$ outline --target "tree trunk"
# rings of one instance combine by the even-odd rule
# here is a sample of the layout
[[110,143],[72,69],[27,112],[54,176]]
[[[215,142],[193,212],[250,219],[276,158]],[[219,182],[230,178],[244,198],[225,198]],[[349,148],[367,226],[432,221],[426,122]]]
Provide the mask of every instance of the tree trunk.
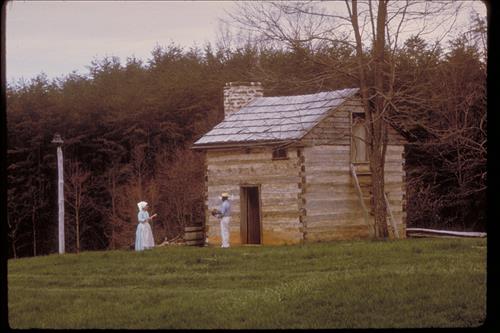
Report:
[[[384,36],[387,5],[386,1],[380,1],[379,4],[377,20],[377,35],[375,39],[372,56],[374,65],[373,73],[374,77],[375,89],[369,89],[363,54],[361,36],[359,28],[358,18],[357,1],[353,0],[351,20],[356,41],[356,55],[358,63],[358,69],[360,92],[365,112],[367,124],[367,138],[370,167],[372,174],[372,184],[373,206],[375,217],[375,237],[384,239],[388,237],[386,209],[384,193],[384,174],[385,148],[384,144],[386,136],[385,123],[381,117],[384,106],[383,89],[383,85],[384,45],[385,41]],[[375,91],[370,97],[370,90]]]
[[375,224],[375,234],[376,238],[382,239],[386,239],[388,237],[387,220],[387,209],[385,201],[384,192],[384,166],[380,164],[380,160],[384,158],[379,150],[374,150],[374,154],[371,154],[370,162],[370,166],[372,173],[372,189],[374,210]]
[[[357,6],[357,1],[353,0],[352,3],[352,10],[351,23],[352,23],[356,41],[356,56],[358,64],[358,70],[360,90],[363,105],[369,121],[372,120],[368,117],[372,114],[368,111],[370,111],[369,98],[365,68],[363,60],[363,55],[361,35],[359,29],[358,17]],[[367,139],[369,143],[370,141],[371,130],[368,130],[368,137]]]
[[35,256],[37,255],[36,248],[36,222],[35,215],[36,211],[35,206],[34,204],[32,207],[32,224],[33,242],[33,255]]
[[80,251],[80,243],[79,222],[79,212],[77,209],[76,214],[76,252],[79,253]]
[[17,257],[15,242],[13,239],[11,243],[12,245],[12,247],[14,259],[18,258]]
[[116,248],[116,224],[117,220],[116,215],[116,183],[115,172],[113,168],[111,171],[110,179],[111,177],[111,192],[112,212],[112,216],[111,221],[112,221],[111,242],[111,246],[114,251]]
[[377,29],[374,48],[373,46],[373,60],[374,68],[373,72],[374,86],[374,94],[372,97],[373,104],[371,110],[371,142],[369,150],[370,154],[370,166],[372,173],[372,189],[376,231],[376,237],[384,239],[388,237],[387,220],[387,209],[384,194],[384,168],[387,134],[386,125],[383,116],[385,104],[384,95],[384,60],[385,33],[387,9],[387,2],[383,0],[379,1],[377,20]]

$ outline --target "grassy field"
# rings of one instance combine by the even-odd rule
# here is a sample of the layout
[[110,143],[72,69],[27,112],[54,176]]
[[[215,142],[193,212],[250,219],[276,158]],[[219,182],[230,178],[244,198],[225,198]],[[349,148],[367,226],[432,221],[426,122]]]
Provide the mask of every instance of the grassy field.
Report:
[[140,253],[125,251],[91,252],[8,260],[8,293],[9,323],[12,328],[381,328],[404,327],[468,327],[481,325],[486,316],[486,239],[408,239],[399,241],[376,242],[364,241],[322,243],[292,246],[235,247],[230,249],[185,247],[163,247]]

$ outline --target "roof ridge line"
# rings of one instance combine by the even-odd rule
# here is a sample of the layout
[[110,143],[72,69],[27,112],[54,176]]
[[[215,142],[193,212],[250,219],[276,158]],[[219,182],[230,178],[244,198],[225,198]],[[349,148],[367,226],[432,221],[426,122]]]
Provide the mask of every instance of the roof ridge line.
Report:
[[322,91],[317,93],[308,94],[294,95],[290,95],[272,96],[261,96],[257,98],[273,98],[288,97],[307,96],[311,96],[320,94],[325,93],[338,92],[346,90],[359,90],[359,88],[358,87],[354,87],[352,88],[347,88],[335,90]]
[[[243,107],[243,108],[236,112],[230,115],[225,121],[230,120],[228,119],[234,115],[250,115],[261,114],[272,113],[276,113],[276,111],[259,112],[237,113],[247,107]],[[325,107],[324,105],[322,106],[312,107],[286,111],[279,111],[277,112],[283,113],[299,111],[306,110],[320,109]],[[275,105],[261,105],[255,107],[274,106],[292,105],[294,104],[277,104]]]
[[281,96],[277,96],[257,97],[253,99],[250,103],[240,109],[240,110],[246,108],[254,107],[275,106],[291,105],[302,104],[307,104],[324,101],[328,101],[347,98],[352,93],[350,93],[343,96],[337,96],[334,98],[328,98],[318,99],[313,101],[297,102],[292,102],[285,104],[281,104],[259,105],[249,105],[251,104],[255,101],[260,99],[279,98],[293,97],[304,96],[311,96],[316,94],[305,95],[301,95]]

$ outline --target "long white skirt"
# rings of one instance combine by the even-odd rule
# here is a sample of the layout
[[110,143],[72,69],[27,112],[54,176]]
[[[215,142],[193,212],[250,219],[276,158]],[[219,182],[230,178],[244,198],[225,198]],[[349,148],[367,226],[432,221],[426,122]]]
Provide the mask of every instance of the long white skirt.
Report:
[[135,250],[137,251],[141,251],[145,249],[149,249],[154,247],[154,240],[151,228],[149,223],[147,222],[143,222],[145,223],[139,223],[137,227],[136,233]]

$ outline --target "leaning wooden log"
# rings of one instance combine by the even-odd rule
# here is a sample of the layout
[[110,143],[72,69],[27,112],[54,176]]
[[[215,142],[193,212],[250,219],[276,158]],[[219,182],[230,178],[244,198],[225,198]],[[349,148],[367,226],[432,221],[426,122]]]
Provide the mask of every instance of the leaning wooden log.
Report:
[[365,204],[363,199],[363,195],[361,190],[356,172],[356,170],[353,164],[351,162],[350,167],[351,174],[353,178],[356,191],[358,198],[363,210],[363,214],[365,222],[368,226],[369,234],[371,238],[374,238],[375,234],[375,225],[371,225],[368,210]]
[[392,210],[390,206],[389,200],[386,193],[384,193],[384,197],[386,205],[387,210],[389,213],[389,219],[391,223],[392,230],[395,236],[395,238],[400,239],[399,234],[394,216],[393,215]]
[[439,230],[434,229],[416,228],[406,228],[407,237],[478,237],[483,238],[487,236],[487,234],[483,232],[461,232],[457,231]]

